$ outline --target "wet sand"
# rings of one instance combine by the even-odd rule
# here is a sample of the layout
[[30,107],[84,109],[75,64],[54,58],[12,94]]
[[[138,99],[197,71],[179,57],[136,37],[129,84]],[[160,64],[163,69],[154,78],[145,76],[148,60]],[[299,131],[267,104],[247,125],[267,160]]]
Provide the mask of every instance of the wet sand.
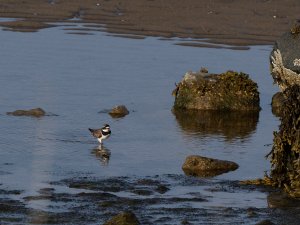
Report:
[[296,22],[300,20],[300,4],[299,0],[288,0],[284,1],[276,0],[257,0],[253,1],[241,0],[217,0],[213,1],[197,0],[189,0],[185,1],[173,0],[166,0],[162,1],[154,0],[132,0],[128,1],[108,0],[70,0],[66,1],[60,0],[37,1],[33,0],[3,0],[0,5],[0,17],[17,18],[25,19],[22,21],[0,22],[1,25],[13,30],[30,32],[49,27],[48,22],[58,22],[67,21],[71,19],[78,19],[73,21],[87,22],[105,26],[108,32],[123,34],[130,34],[148,36],[191,38],[205,38],[207,42],[242,46],[247,45],[273,44],[276,39],[284,32],[289,30]]

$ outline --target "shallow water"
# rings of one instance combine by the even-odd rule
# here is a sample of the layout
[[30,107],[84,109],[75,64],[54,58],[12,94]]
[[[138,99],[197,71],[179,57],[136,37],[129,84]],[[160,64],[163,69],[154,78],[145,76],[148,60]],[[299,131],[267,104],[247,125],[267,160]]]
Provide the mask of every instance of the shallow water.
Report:
[[[179,40],[160,40],[156,38],[134,39],[110,36],[103,32],[88,31],[94,35],[82,35],[68,34],[64,25],[31,33],[0,31],[1,44],[0,49],[1,54],[0,67],[1,100],[0,179],[1,188],[24,190],[21,197],[37,193],[38,189],[50,187],[49,182],[68,178],[90,176],[101,178],[113,176],[137,176],[141,177],[168,174],[183,174],[181,168],[186,156],[193,154],[235,161],[240,165],[238,170],[216,177],[217,180],[241,180],[262,177],[271,167],[265,156],[271,150],[273,133],[278,127],[278,119],[272,115],[270,104],[272,96],[277,90],[269,74],[269,54],[272,46],[254,46],[245,51],[237,51],[226,49],[200,48],[175,45]],[[229,69],[248,73],[252,79],[258,83],[262,109],[258,115],[232,120],[232,116],[225,117],[221,115],[203,115],[204,126],[193,126],[197,121],[185,120],[185,116],[176,115],[172,112],[173,98],[171,92],[187,70],[198,71],[203,65],[211,72],[223,72]],[[240,194],[220,195],[209,202],[208,206],[221,206],[231,204],[237,207],[267,207],[266,194],[254,191],[248,195]],[[98,128],[105,123],[111,124],[112,136],[104,144],[106,150],[111,154],[108,160],[95,153],[97,142],[89,133],[87,127]],[[59,115],[37,118],[8,116],[5,112],[41,107],[48,112]],[[123,119],[113,119],[107,113],[97,113],[119,104],[125,104],[131,113]],[[197,186],[175,188],[171,193],[174,195],[197,191]]]

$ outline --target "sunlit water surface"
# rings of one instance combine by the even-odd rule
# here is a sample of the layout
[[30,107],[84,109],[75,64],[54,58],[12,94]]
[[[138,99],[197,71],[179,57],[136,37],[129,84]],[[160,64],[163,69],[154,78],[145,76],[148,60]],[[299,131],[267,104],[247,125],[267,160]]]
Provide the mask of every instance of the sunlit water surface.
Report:
[[[63,26],[42,30],[35,33],[0,31],[1,44],[0,77],[1,110],[0,115],[1,126],[0,153],[0,182],[4,188],[25,190],[22,196],[36,193],[40,188],[49,187],[49,182],[80,176],[106,177],[115,176],[147,176],[169,174],[183,174],[181,167],[187,155],[193,154],[233,161],[239,164],[239,170],[218,176],[214,179],[241,180],[262,177],[271,167],[265,156],[271,149],[273,131],[278,129],[279,120],[272,115],[270,104],[272,95],[277,91],[269,74],[269,54],[272,46],[255,46],[245,51],[236,51],[225,49],[199,48],[174,45],[178,40],[160,40],[156,38],[134,39],[108,36],[105,32],[95,32],[91,35],[67,34]],[[233,120],[225,121],[220,127],[210,124],[204,129],[200,127],[193,127],[193,121],[186,122],[184,118],[176,117],[171,111],[174,99],[171,93],[184,74],[188,70],[196,71],[205,66],[211,72],[217,73],[232,70],[248,73],[252,79],[258,83],[262,110],[247,127],[247,117],[238,119],[246,122],[242,130],[236,128],[237,123]],[[245,207],[251,205],[258,207],[267,205],[264,193],[253,192],[249,197],[228,193],[228,197],[216,192],[214,200],[206,205],[231,205]],[[112,154],[107,162],[93,150],[98,146],[96,140],[92,138],[87,128],[98,128],[105,123],[111,124],[112,136],[104,144],[105,149]],[[59,115],[39,118],[7,116],[5,112],[41,107],[50,113]],[[130,114],[124,118],[114,119],[105,113],[97,113],[123,103],[130,110]],[[185,187],[172,190],[171,194],[180,195],[196,188],[187,191]],[[208,121],[211,115],[205,115],[202,120]]]

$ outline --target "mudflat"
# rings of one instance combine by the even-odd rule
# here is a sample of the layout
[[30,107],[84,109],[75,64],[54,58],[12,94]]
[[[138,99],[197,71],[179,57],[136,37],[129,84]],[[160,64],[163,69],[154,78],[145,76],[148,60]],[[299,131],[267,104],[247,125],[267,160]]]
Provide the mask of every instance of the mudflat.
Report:
[[145,36],[174,37],[198,39],[201,38],[208,42],[242,46],[247,45],[273,44],[276,39],[284,32],[289,30],[294,24],[300,21],[300,0],[255,0],[251,1],[245,0],[214,0],[210,1],[202,0],[132,0],[128,1],[110,0],[50,0],[46,1],[26,0],[21,1],[17,0],[2,0],[0,6],[0,17],[15,18],[22,19],[17,21],[9,21],[1,22],[0,24],[8,29],[22,31],[36,31],[40,29],[49,27],[49,22],[65,22],[69,20],[96,24],[105,27],[106,31],[119,34],[128,34]]

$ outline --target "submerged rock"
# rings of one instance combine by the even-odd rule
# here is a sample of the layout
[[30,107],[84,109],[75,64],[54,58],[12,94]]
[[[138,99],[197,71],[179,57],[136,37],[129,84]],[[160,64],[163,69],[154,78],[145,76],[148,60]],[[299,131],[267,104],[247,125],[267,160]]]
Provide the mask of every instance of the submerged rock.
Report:
[[293,197],[300,197],[300,151],[299,153],[300,145],[300,86],[296,85],[286,88],[283,93],[285,100],[281,112],[281,123],[278,131],[274,133],[273,146],[269,156],[271,160],[272,165],[270,177],[271,177],[272,185],[283,188]]
[[123,117],[129,114],[129,112],[125,105],[120,105],[116,106],[109,111],[109,114],[114,118],[118,118]]
[[200,156],[196,155],[192,155],[187,157],[182,167],[183,170],[186,175],[198,176],[203,177],[211,177],[219,175],[223,173],[224,173],[235,170],[239,167],[236,163],[229,161],[221,160],[210,158]]
[[283,91],[288,87],[295,84],[300,85],[300,25],[296,25],[291,28],[290,32],[283,34],[276,42],[271,53],[270,59],[271,63],[271,74],[273,78],[275,83],[278,84],[279,88]]
[[134,213],[133,213],[129,211],[127,212],[123,212],[115,216],[108,221],[103,224],[104,225],[136,225],[140,224],[137,218]]
[[262,221],[261,221],[255,224],[256,225],[276,225],[274,223],[269,220],[264,220]]
[[267,197],[268,206],[271,208],[288,208],[299,207],[300,205],[300,199],[296,199],[292,198],[285,193],[277,192],[272,192],[274,193],[270,193]]
[[180,83],[176,87],[172,94],[175,96],[174,108],[192,109],[211,110],[251,110],[258,111],[260,110],[259,101],[259,93],[257,84],[251,80],[247,74],[230,71],[220,74],[211,74],[203,70],[197,73],[187,72]]
[[7,115],[20,116],[29,116],[38,117],[45,116],[46,114],[46,112],[41,108],[33,108],[35,109],[25,110],[18,110],[11,112],[7,112]]

